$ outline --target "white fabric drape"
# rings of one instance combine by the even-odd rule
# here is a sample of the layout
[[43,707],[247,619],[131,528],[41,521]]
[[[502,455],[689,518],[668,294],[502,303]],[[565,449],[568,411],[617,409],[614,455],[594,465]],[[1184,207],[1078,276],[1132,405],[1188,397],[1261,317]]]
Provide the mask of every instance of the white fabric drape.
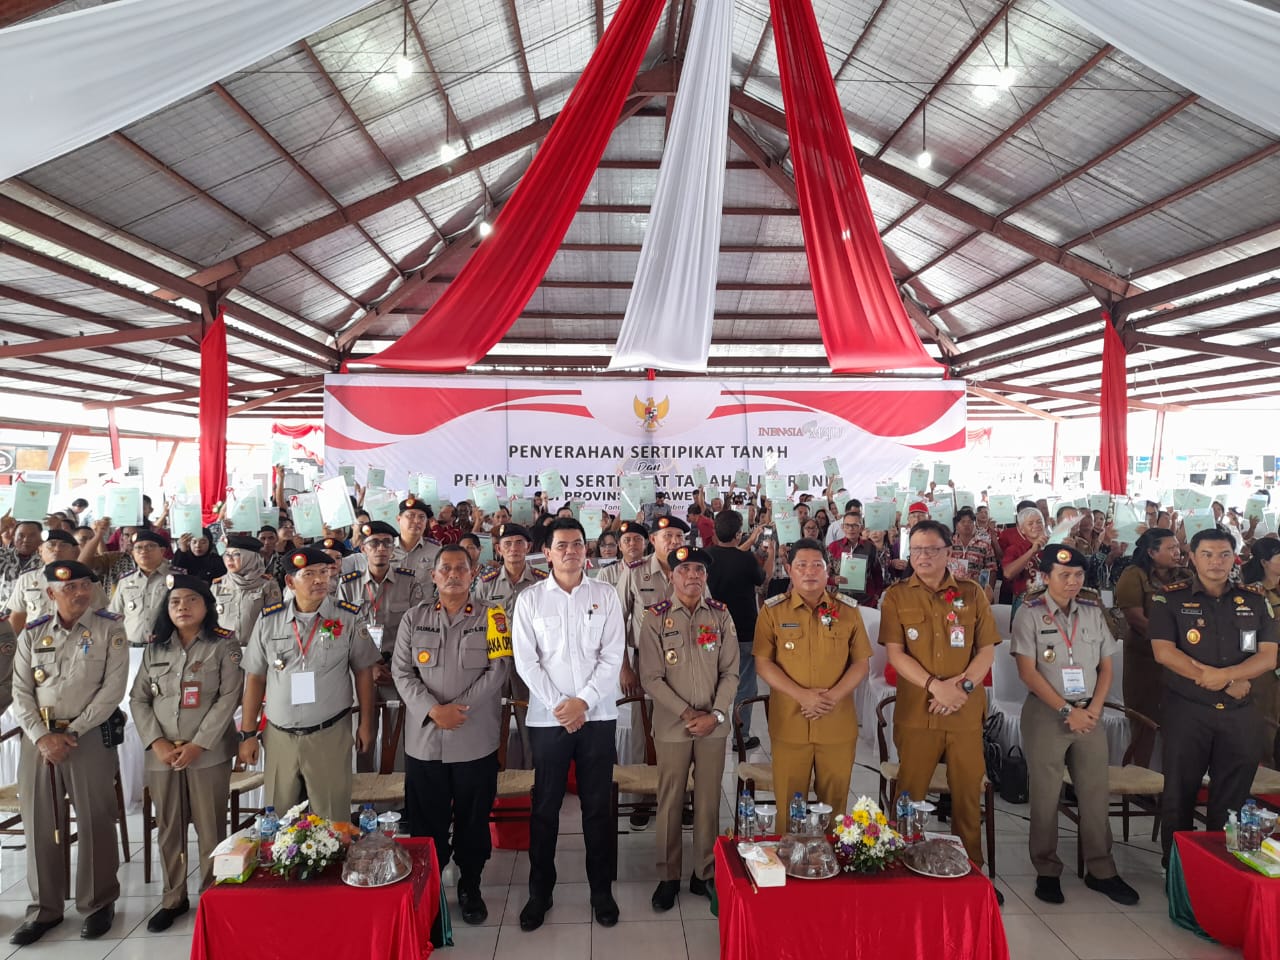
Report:
[[1276,67],[1280,46],[1280,13],[1249,0],[1054,0],[1057,4],[1099,37],[1187,88],[1250,122],[1280,136],[1280,71]]
[[693,372],[706,372],[714,316],[726,159],[732,17],[732,0],[702,0],[696,5],[686,58],[681,73],[669,136],[660,165],[655,196],[634,282],[610,369],[641,367]]
[[121,128],[242,69],[365,6],[370,0],[120,0],[107,4],[0,30],[0,157],[0,182]]

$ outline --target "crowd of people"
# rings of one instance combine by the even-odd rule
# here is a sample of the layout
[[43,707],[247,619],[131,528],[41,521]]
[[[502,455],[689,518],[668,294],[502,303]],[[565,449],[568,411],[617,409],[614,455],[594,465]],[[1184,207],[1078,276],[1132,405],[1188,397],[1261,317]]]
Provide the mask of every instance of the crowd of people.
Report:
[[[781,803],[809,789],[835,810],[845,810],[859,734],[852,692],[867,678],[873,641],[884,645],[898,685],[892,735],[900,757],[898,791],[920,799],[944,762],[954,831],[979,865],[985,681],[1001,643],[992,603],[1012,605],[1011,652],[1028,693],[1021,720],[1031,802],[1029,849],[1039,898],[1062,903],[1056,814],[1065,769],[1076,790],[1087,885],[1121,904],[1139,897],[1117,874],[1108,823],[1107,746],[1100,715],[1124,656],[1124,701],[1162,728],[1164,854],[1175,830],[1190,829],[1202,776],[1210,774],[1206,825],[1217,830],[1246,798],[1259,762],[1277,764],[1276,602],[1280,600],[1280,540],[1227,512],[1187,541],[1176,514],[1150,502],[1136,544],[1121,543],[1107,513],[1024,500],[1011,526],[993,524],[985,497],[939,522],[932,489],[896,515],[889,529],[867,529],[865,505],[842,490],[800,495],[792,508],[801,537],[779,543],[779,511],[757,491],[729,490],[722,501],[696,491],[683,518],[660,496],[633,518],[607,517],[592,541],[572,510],[535,497],[536,519],[529,527],[470,506],[403,499],[394,525],[357,513],[357,525],[304,542],[282,507],[279,524],[232,532],[223,517],[196,536],[172,537],[145,499],[142,523],[115,529],[107,516],[83,525],[84,501],[41,522],[0,519],[0,703],[23,729],[19,776],[31,903],[12,943],[32,943],[62,920],[65,896],[59,796],[71,797],[81,844],[75,895],[86,939],[110,929],[119,892],[111,782],[128,711],[147,751],[144,775],[156,806],[165,895],[147,928],[160,933],[188,908],[185,826],[195,825],[207,886],[210,849],[224,837],[231,764],[264,762],[267,802],[283,809],[305,798],[320,817],[350,820],[353,769],[372,769],[380,704],[404,704],[405,826],[435,842],[441,867],[456,862],[462,920],[475,925],[488,917],[482,891],[506,702],[525,706],[516,760],[533,769],[529,890],[519,925],[536,930],[553,907],[559,815],[571,764],[576,772],[593,917],[608,926],[620,918],[612,892],[612,777],[619,755],[619,698],[648,698],[631,722],[650,722],[657,764],[655,911],[673,907],[683,885],[682,827],[694,831],[689,893],[710,896],[728,737],[743,751],[760,746],[749,709],[736,709],[766,682],[774,793]],[[1135,727],[1139,764],[1149,762],[1155,743]],[[879,608],[879,637],[868,636],[860,608]],[[866,573],[854,584],[842,572],[852,556]],[[143,648],[131,685],[129,649]]]

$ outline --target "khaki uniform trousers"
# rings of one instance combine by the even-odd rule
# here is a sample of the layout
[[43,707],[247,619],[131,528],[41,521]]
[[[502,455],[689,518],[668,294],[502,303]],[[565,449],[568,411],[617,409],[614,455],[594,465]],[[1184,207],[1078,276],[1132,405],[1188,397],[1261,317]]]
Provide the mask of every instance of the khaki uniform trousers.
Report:
[[75,810],[78,853],[75,890],[77,911],[87,915],[115,902],[121,893],[118,879],[119,851],[116,840],[117,807],[114,784],[118,769],[117,749],[105,747],[98,727],[78,738],[78,746],[56,767],[57,801],[50,780],[49,769],[35,745],[25,736],[21,740],[19,767],[19,790],[25,838],[27,879],[32,901],[26,910],[25,921],[51,922],[62,918],[67,897],[64,848],[54,842],[55,812],[62,845],[68,843],[68,826],[61,800],[65,790]]
[[787,826],[786,817],[792,797],[797,792],[808,798],[810,783],[814,785],[818,800],[831,806],[833,817],[848,811],[847,801],[857,741],[855,726],[853,740],[835,743],[808,743],[772,742],[772,770],[776,802],[781,832]]
[[657,867],[659,880],[679,880],[682,876],[682,812],[691,764],[693,768],[693,860],[693,871],[700,879],[709,880],[714,874],[714,845],[718,833],[722,778],[725,765],[726,736],[708,736],[681,741],[655,741],[658,772],[658,806],[656,819]]
[[1109,750],[1104,727],[1100,722],[1089,734],[1072,733],[1055,711],[1034,695],[1029,695],[1023,707],[1021,721],[1023,748],[1028,768],[1030,811],[1029,854],[1037,876],[1060,877],[1064,866],[1058,855],[1058,810],[1065,766],[1069,771],[1077,798],[1080,822],[1078,838],[1087,872],[1100,880],[1116,876],[1117,872],[1112,855],[1112,836],[1110,828],[1108,776]]
[[293,734],[268,723],[264,736],[266,802],[276,807],[277,814],[281,815],[305,797],[309,799],[311,811],[322,818],[334,821],[348,821],[351,817],[353,735],[350,722],[345,717],[326,729],[308,734]]
[[971,860],[980,866],[984,863],[981,841],[981,802],[985,765],[981,728],[959,731],[902,727],[895,724],[894,741],[899,753],[898,791],[909,793],[913,801],[925,798],[938,762],[946,762],[947,778],[951,798],[952,830],[961,840]]
[[[400,710],[404,709],[403,699],[393,683],[375,686],[375,744],[369,751],[362,753],[356,752],[356,772],[373,773],[379,772],[382,762],[382,748],[383,736],[390,736],[391,730],[383,728],[383,707],[386,703],[394,701],[400,703]],[[394,772],[405,772],[404,736],[403,732],[396,745],[396,754],[392,768]],[[360,716],[359,709],[354,709],[351,716],[353,739],[358,728]],[[396,715],[392,712],[388,719],[394,724]]]
[[188,900],[187,824],[194,825],[197,837],[201,874],[200,891],[205,890],[213,884],[212,850],[227,836],[227,817],[231,760],[209,766],[182,770],[146,770],[145,781],[155,808],[159,855],[163,865],[165,884],[161,906],[174,909]]
[[1261,757],[1261,764],[1274,769],[1280,767],[1280,738],[1277,733],[1280,729],[1280,680],[1273,671],[1269,671],[1251,681],[1251,695],[1263,724],[1263,745]]

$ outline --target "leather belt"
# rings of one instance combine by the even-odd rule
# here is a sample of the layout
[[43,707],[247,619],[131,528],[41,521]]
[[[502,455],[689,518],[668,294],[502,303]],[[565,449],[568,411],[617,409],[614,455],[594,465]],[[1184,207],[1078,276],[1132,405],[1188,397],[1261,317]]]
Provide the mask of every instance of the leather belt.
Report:
[[348,717],[351,712],[349,708],[317,725],[298,728],[288,728],[282,727],[268,721],[270,725],[283,732],[293,735],[306,735],[315,733],[331,727]]

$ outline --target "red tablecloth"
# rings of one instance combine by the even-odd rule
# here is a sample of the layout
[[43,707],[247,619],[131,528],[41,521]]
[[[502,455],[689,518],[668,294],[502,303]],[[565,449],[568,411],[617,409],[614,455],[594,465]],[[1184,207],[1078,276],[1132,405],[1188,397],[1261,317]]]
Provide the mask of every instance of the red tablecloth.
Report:
[[920,876],[899,865],[875,875],[842,874],[826,881],[812,881],[788,878],[785,887],[752,889],[744,866],[730,840],[723,838],[717,841],[715,883],[719,902],[720,960],[813,960],[824,957],[915,957],[936,960],[1006,960],[1010,954],[993,885],[978,869],[960,879],[931,879]]
[[1177,832],[1174,836],[1192,909],[1196,920],[1205,932],[1224,945],[1242,947],[1246,960],[1280,960],[1280,878],[1268,878],[1239,862],[1226,848],[1223,832]]
[[432,952],[431,929],[440,908],[440,878],[436,855],[430,838],[398,840],[412,852],[413,866],[411,877],[386,887],[365,889],[343,885],[338,867],[310,881],[284,881],[260,871],[245,884],[219,884],[200,896],[190,960],[314,960],[319,957],[379,960],[424,960]]

